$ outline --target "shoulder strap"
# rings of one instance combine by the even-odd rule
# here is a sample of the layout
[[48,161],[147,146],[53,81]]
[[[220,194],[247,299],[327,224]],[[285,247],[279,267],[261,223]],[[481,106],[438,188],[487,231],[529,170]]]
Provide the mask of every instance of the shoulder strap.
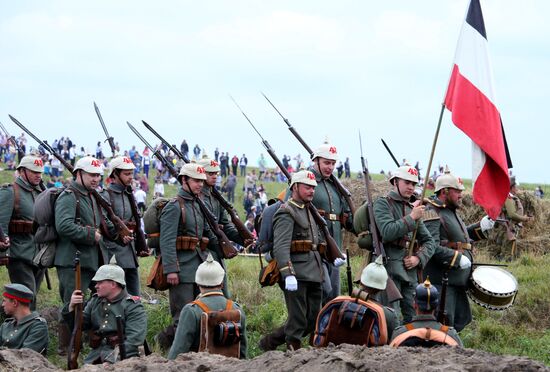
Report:
[[415,329],[414,325],[412,324],[414,323],[409,323],[404,325],[409,331]]
[[80,195],[79,191],[75,189],[71,186],[68,186],[67,188],[72,190],[75,197],[76,204],[75,217],[75,223],[80,225],[81,224],[80,207]]
[[202,311],[207,313],[210,312],[210,308],[203,302],[198,299],[196,300],[191,302],[191,303],[196,305],[200,307]]
[[181,212],[181,219],[183,231],[185,231],[186,221],[185,201],[184,198],[178,196],[176,198],[179,204]]
[[227,299],[226,306],[225,310],[231,310],[233,306],[233,301],[229,299]]
[[14,198],[14,215],[15,217],[19,217],[20,215],[20,186],[15,182],[13,182]]
[[449,329],[449,327],[445,325],[442,325],[440,328],[441,331],[445,333],[448,333]]

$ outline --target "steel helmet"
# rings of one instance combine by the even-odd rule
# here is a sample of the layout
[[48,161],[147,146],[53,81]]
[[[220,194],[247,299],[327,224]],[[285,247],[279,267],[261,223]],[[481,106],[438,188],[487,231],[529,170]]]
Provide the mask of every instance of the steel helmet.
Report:
[[109,166],[109,176],[111,176],[115,169],[126,170],[134,170],[135,166],[130,158],[126,156],[117,156],[110,161]]
[[217,286],[222,284],[225,272],[221,265],[213,259],[212,253],[209,253],[207,259],[202,263],[198,267],[195,276],[195,280],[196,284],[200,286],[211,287]]
[[220,171],[220,167],[218,162],[214,160],[207,157],[203,157],[202,159],[198,161],[198,164],[204,168],[206,172],[218,172]]
[[418,174],[418,170],[414,167],[409,165],[403,165],[405,166],[400,166],[394,173],[389,180],[392,185],[394,184],[393,179],[398,178],[410,181],[417,183],[419,182]]
[[312,160],[316,159],[316,158],[320,157],[331,160],[338,160],[338,156],[336,147],[332,145],[327,142],[325,142],[320,146],[316,149],[314,151],[312,156]]
[[76,162],[76,164],[74,168],[75,172],[77,170],[82,170],[88,173],[97,174],[102,174],[103,172],[103,168],[101,164],[101,161],[92,156],[84,156]]
[[123,286],[126,286],[125,279],[125,274],[123,269],[119,266],[115,264],[109,263],[111,264],[102,265],[98,270],[92,280],[98,282],[98,281],[111,280],[120,284]]
[[417,305],[420,309],[424,311],[428,311],[435,310],[439,303],[439,293],[436,287],[432,285],[428,277],[425,281],[417,286],[415,292],[415,300]]
[[367,287],[383,290],[386,288],[388,277],[388,275],[383,263],[383,257],[379,255],[376,260],[365,267],[362,272],[361,277],[361,284]]
[[314,174],[311,172],[306,170],[302,170],[300,171],[295,173],[291,176],[291,180],[290,187],[291,187],[296,183],[301,183],[312,186],[317,186],[316,178]]
[[206,180],[206,175],[205,170],[203,167],[196,163],[187,163],[182,166],[179,173],[178,177],[181,176],[187,176],[194,179],[202,180]]
[[445,188],[451,188],[459,190],[464,190],[465,188],[461,179],[457,177],[452,174],[447,166],[443,175],[441,175],[436,179],[435,186],[435,193]]
[[35,172],[40,172],[41,174],[44,170],[43,160],[37,155],[33,154],[30,154],[23,157],[20,162],[16,169],[18,170],[21,168],[25,168]]

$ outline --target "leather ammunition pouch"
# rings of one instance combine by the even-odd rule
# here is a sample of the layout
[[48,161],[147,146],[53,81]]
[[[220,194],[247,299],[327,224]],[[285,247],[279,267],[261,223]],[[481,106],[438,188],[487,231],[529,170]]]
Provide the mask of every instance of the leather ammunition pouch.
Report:
[[[404,249],[409,249],[409,244],[410,240],[408,237],[404,237],[404,238],[394,241],[392,243]],[[415,241],[414,245],[413,252],[416,252],[418,249],[419,248],[418,241]]]
[[205,251],[208,245],[209,239],[205,237],[199,239],[195,237],[183,236],[178,236],[176,239],[176,251],[187,250],[193,250],[198,247],[203,251]]
[[470,243],[462,242],[457,242],[441,241],[441,245],[444,246],[457,250],[461,251],[466,250],[470,250],[472,249],[472,245]]
[[90,332],[89,339],[89,344],[92,349],[93,349],[97,348],[101,346],[103,340],[105,340],[105,343],[114,349],[120,343],[119,340],[118,335],[114,334],[110,335],[101,335],[95,332]]
[[9,234],[32,234],[33,232],[33,221],[25,220],[19,220],[11,219],[8,225],[8,228]]
[[269,262],[267,266],[264,266],[261,258],[261,254],[259,254],[260,260],[260,265],[259,282],[262,287],[268,286],[272,286],[280,281],[281,281],[281,277],[277,261],[274,259]]
[[319,251],[320,254],[323,255],[326,253],[326,244],[324,243],[317,244],[313,244],[311,240],[295,240],[291,242],[290,253],[305,253],[311,251]]

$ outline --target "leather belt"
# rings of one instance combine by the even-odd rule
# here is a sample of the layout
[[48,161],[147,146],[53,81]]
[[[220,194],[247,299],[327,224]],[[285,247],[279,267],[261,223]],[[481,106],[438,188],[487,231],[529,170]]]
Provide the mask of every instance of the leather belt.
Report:
[[453,242],[443,241],[442,240],[441,245],[446,246],[453,249],[458,250],[471,250],[472,248],[472,244],[464,242]]

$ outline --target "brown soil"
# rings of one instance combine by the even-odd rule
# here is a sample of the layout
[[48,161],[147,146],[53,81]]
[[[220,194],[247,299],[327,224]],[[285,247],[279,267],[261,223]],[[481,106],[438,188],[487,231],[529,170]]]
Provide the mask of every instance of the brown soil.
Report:
[[[94,366],[88,365],[80,370],[87,371],[115,371],[119,372],[188,370],[193,371],[245,371],[249,370],[266,372],[275,371],[329,371],[333,372],[346,371],[406,371],[410,370],[439,371],[550,371],[550,369],[538,362],[525,358],[513,356],[502,356],[481,351],[469,349],[442,347],[433,349],[411,348],[394,349],[387,346],[380,348],[369,348],[351,345],[342,345],[320,349],[305,348],[293,353],[276,351],[263,354],[251,360],[241,361],[220,356],[201,353],[182,354],[173,362],[155,354],[142,358],[134,358],[123,361],[111,366]],[[30,350],[1,350],[0,355],[0,370],[5,371],[60,371],[40,355]]]

